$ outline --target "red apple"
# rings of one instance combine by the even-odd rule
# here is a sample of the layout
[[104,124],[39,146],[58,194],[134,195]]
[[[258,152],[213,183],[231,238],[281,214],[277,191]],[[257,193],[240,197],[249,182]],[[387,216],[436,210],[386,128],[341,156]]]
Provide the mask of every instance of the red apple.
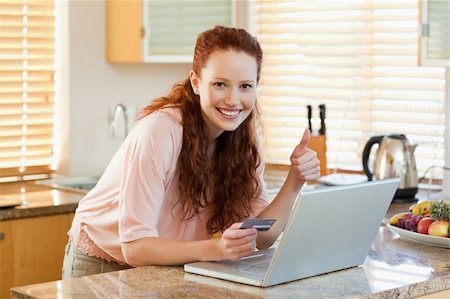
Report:
[[418,222],[417,227],[417,232],[423,234],[428,234],[428,230],[430,225],[435,221],[432,217],[425,217]]
[[428,234],[433,236],[444,237],[449,237],[449,229],[450,225],[449,221],[445,220],[436,220],[429,226],[428,230]]

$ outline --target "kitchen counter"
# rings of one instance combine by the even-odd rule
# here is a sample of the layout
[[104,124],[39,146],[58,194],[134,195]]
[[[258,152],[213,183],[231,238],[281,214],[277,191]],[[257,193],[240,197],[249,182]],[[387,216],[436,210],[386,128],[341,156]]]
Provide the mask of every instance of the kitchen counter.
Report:
[[[361,266],[304,279],[268,288],[259,288],[193,274],[185,273],[182,267],[172,267],[150,266],[65,280],[13,288],[11,292],[12,298],[124,298],[147,297],[170,298],[200,297],[207,298],[222,298],[226,297],[237,298],[318,298],[342,297],[367,298],[409,298],[450,289],[450,249],[441,248],[405,241],[382,225],[363,265]],[[410,203],[392,204],[385,220],[392,214],[407,209]]]
[[0,183],[0,202],[18,202],[17,206],[6,208],[0,208],[0,221],[25,218],[74,212],[79,202],[84,195],[81,191],[78,193],[54,189],[48,186],[38,185],[31,181],[27,182]]
[[[102,297],[106,298],[117,297],[162,297],[166,298],[197,297],[220,298],[224,297],[243,298],[257,298],[322,297],[393,298],[407,298],[450,289],[450,249],[439,248],[405,241],[382,225],[363,266],[353,268],[313,277],[269,288],[261,288],[185,273],[181,267],[162,267],[152,266],[90,276],[81,278],[16,287],[11,290],[12,298],[93,298]],[[21,205],[13,208],[0,209],[0,221],[4,220],[72,212],[84,194],[54,189],[29,182],[0,184],[0,198],[21,199]],[[411,203],[392,203],[383,223],[393,214],[407,210]]]

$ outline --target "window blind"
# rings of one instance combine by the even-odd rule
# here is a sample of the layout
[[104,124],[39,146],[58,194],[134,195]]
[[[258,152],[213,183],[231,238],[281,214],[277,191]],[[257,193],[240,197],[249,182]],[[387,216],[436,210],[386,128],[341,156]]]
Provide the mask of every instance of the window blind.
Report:
[[50,173],[52,153],[54,86],[53,78],[54,70],[54,3],[50,0],[29,1],[11,0],[0,0],[0,177],[11,176],[22,176],[32,174]]
[[362,170],[362,151],[370,136],[401,133],[418,146],[415,152],[419,174],[423,174],[430,165],[444,166],[444,124],[445,68],[418,67],[418,54],[419,4],[417,0],[329,0],[301,1],[258,1],[254,4],[255,14],[255,30],[265,55],[259,94],[264,130],[267,163],[288,164],[291,152],[299,141],[304,128],[308,126],[306,105],[313,105],[313,131],[320,129],[318,104],[326,104],[327,148],[328,169]]

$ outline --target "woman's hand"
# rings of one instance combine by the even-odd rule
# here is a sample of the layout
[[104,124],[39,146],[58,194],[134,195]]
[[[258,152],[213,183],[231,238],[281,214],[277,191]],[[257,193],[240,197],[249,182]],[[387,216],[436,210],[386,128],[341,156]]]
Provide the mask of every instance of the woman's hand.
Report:
[[235,223],[225,230],[218,244],[219,250],[221,253],[223,259],[237,260],[254,252],[256,248],[256,244],[257,230],[253,228],[244,229],[240,229],[241,223]]
[[302,181],[313,180],[317,180],[320,176],[320,162],[317,158],[317,153],[306,146],[309,144],[311,133],[309,129],[305,129],[303,136],[300,143],[296,147],[293,152],[290,158],[291,162],[291,171],[294,171],[297,178]]

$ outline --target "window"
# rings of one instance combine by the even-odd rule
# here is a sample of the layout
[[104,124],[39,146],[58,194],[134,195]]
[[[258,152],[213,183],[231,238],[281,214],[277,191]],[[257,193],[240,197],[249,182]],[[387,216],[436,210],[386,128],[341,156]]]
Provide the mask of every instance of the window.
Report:
[[418,0],[318,0],[314,1],[257,1],[253,7],[256,13],[255,30],[265,54],[259,98],[261,104],[266,141],[266,158],[269,163],[282,164],[289,163],[289,156],[302,135],[301,129],[308,126],[306,105],[313,105],[313,129],[319,129],[318,116],[318,105],[324,103],[326,107],[327,141],[327,159],[329,168],[353,170],[362,170],[361,156],[365,144],[371,136],[395,133],[403,133],[418,146],[415,152],[419,174],[423,174],[427,168],[433,165],[444,166],[444,127],[445,69],[441,67],[418,67],[418,53],[419,5]]
[[52,153],[54,86],[53,78],[54,72],[54,3],[50,0],[29,1],[8,0],[0,2],[0,177],[47,173],[51,172]]

